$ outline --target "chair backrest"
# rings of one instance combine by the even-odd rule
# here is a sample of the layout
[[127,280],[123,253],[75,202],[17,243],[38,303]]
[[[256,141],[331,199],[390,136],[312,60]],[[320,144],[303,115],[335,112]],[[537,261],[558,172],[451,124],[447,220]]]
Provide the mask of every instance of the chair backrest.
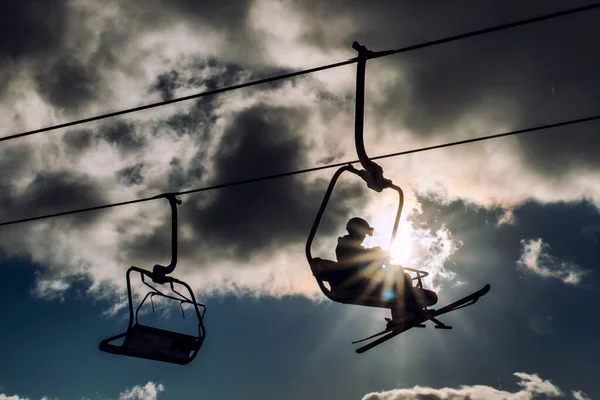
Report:
[[336,269],[338,265],[338,263],[334,261],[324,259],[318,258],[312,258],[309,263],[311,268],[311,270],[317,281],[319,287],[325,296],[335,301],[332,297],[332,290],[328,288],[325,284],[325,282],[329,282],[329,278],[331,277],[330,273]]
[[[339,282],[339,271],[345,268],[337,262],[330,260],[318,258],[311,258],[310,263],[311,269],[323,294],[331,300],[337,302],[345,304],[370,305],[376,302],[379,307],[380,300],[373,301],[361,295],[357,296],[357,293],[351,289],[345,288],[343,283]],[[329,284],[330,288],[325,285],[325,281]]]

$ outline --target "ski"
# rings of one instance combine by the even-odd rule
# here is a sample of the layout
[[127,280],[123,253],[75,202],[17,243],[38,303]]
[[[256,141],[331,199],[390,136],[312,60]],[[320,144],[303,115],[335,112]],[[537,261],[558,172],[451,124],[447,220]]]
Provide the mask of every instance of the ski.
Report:
[[384,336],[365,345],[357,349],[356,348],[356,353],[360,354],[365,352],[371,349],[404,332],[405,332],[413,327],[412,325],[407,325],[401,328],[393,330],[391,332]]
[[455,310],[460,308],[474,304],[478,299],[488,293],[491,287],[487,283],[483,288],[457,301],[437,310],[430,310],[434,312],[433,318],[438,316]]
[[[438,310],[425,310],[425,315],[408,324],[403,326],[401,325],[396,329],[392,329],[388,334],[365,345],[357,349],[356,352],[360,354],[365,352],[410,329],[426,321],[431,320],[440,315],[474,304],[481,297],[488,293],[490,289],[490,285],[488,284],[481,289],[471,294]],[[387,331],[383,331],[368,338],[358,341],[360,342],[383,334]]]
[[352,344],[355,344],[363,342],[376,337],[384,334],[391,331],[391,329],[387,329],[386,327],[386,329],[380,332],[374,334],[361,340],[353,341]]

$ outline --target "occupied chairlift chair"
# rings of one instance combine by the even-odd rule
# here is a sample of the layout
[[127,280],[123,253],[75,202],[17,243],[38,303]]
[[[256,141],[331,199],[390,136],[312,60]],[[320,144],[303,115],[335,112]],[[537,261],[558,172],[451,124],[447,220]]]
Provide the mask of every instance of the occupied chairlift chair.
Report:
[[[329,299],[339,303],[391,309],[397,306],[399,302],[407,299],[387,298],[375,295],[369,295],[335,287],[330,284],[330,279],[336,276],[338,272],[345,267],[334,261],[312,256],[311,251],[311,246],[336,183],[343,172],[350,172],[359,176],[364,179],[365,171],[358,170],[351,165],[341,167],[336,171],[329,185],[310,233],[305,248],[307,259],[321,291]],[[429,299],[427,306],[437,303],[437,297],[434,292],[427,290],[427,296],[419,296],[419,292],[425,291],[421,280],[429,274],[425,271],[405,267],[401,267],[404,273],[405,271],[417,275],[410,278],[417,283],[412,289],[417,299]],[[403,193],[400,188],[390,183],[387,187],[398,192],[399,202],[391,237],[390,246],[395,240],[403,205]],[[403,277],[400,271],[398,276]]]
[[[206,331],[203,322],[206,306],[196,302],[193,291],[187,283],[167,275],[174,271],[177,261],[177,204],[181,204],[181,200],[177,199],[172,193],[158,196],[167,198],[171,206],[172,222],[172,255],[171,262],[168,266],[154,265],[152,272],[133,266],[129,268],[126,275],[130,318],[128,327],[126,332],[101,341],[99,345],[100,350],[114,354],[154,360],[183,365],[189,363],[195,358],[203,343],[206,335]],[[198,320],[198,335],[191,335],[157,328],[145,325],[139,323],[138,315],[141,307],[149,296],[154,311],[153,296],[158,296],[179,301],[184,319],[183,304],[191,304]],[[131,272],[138,272],[143,283],[153,290],[147,293],[139,305],[134,311],[130,278]],[[163,293],[147,282],[145,276],[157,284],[168,284],[170,288],[178,297]],[[183,286],[188,291],[188,298],[175,289],[175,284]],[[119,345],[111,344],[114,340],[124,338],[123,344]]]
[[392,319],[386,318],[387,324],[384,330],[368,337],[354,342],[358,343],[380,337],[355,350],[359,353],[363,353],[410,329],[417,327],[423,328],[426,321],[432,321],[437,329],[451,329],[451,327],[441,322],[436,317],[474,304],[491,289],[489,283],[477,291],[439,309],[435,310],[427,308],[437,303],[437,296],[434,291],[423,289],[422,278],[427,276],[427,272],[404,267],[403,269],[417,274],[411,280],[417,280],[417,286],[408,285],[406,279],[402,299],[387,299],[380,296],[370,296],[333,287],[327,288],[325,282],[331,280],[331,274],[344,267],[333,261],[312,257],[311,246],[326,207],[336,182],[343,171],[349,171],[359,176],[366,182],[368,187],[378,192],[388,188],[395,190],[399,193],[399,204],[390,242],[390,246],[394,242],[403,205],[403,191],[389,180],[383,177],[383,169],[378,165],[369,159],[365,151],[363,137],[365,72],[367,60],[382,54],[369,51],[363,46],[354,41],[353,48],[358,51],[355,126],[355,143],[360,162],[364,170],[357,170],[351,165],[341,167],[334,175],[330,183],[306,243],[306,257],[322,292],[331,300],[341,303],[395,309],[399,306],[405,310],[411,309],[419,311],[409,316],[403,312],[395,316],[392,311]]
[[[363,134],[364,126],[364,100],[366,61],[373,53],[355,41],[353,47],[358,53],[356,96],[355,123],[355,147],[363,170],[358,170],[350,164],[338,169],[331,180],[315,220],[306,244],[305,252],[312,271],[323,294],[331,300],[341,303],[383,308],[393,308],[406,299],[391,299],[378,296],[371,296],[333,287],[327,287],[325,282],[329,282],[329,278],[343,267],[337,262],[316,257],[312,257],[311,246],[336,183],[342,173],[347,172],[353,173],[363,179],[369,188],[381,193],[384,189],[392,189],[398,193],[398,206],[391,237],[390,246],[394,243],[403,207],[404,197],[402,189],[392,183],[392,181],[383,177],[383,169],[369,158],[365,150]],[[437,297],[434,292],[423,289],[422,278],[428,276],[427,272],[406,267],[402,267],[403,271],[407,271],[417,275],[410,278],[417,281],[416,285],[410,289],[414,294],[413,298],[420,301],[422,307],[434,305],[437,301]]]

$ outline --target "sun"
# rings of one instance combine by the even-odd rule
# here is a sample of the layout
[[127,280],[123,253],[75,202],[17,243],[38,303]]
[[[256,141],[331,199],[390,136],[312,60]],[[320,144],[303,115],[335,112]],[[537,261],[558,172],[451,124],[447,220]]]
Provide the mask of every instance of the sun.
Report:
[[373,218],[372,225],[375,229],[373,237],[368,237],[365,242],[366,247],[378,246],[388,251],[391,257],[392,264],[398,264],[406,266],[412,257],[415,240],[414,231],[409,221],[401,219],[395,241],[390,245],[391,234],[393,227],[393,216],[383,214],[379,214]]
[[375,199],[368,206],[364,211],[362,216],[375,228],[373,236],[368,236],[364,243],[364,247],[371,247],[378,246],[389,252],[392,264],[397,264],[409,267],[409,264],[418,246],[418,235],[413,227],[411,222],[407,220],[407,215],[403,213],[400,220],[395,240],[390,246],[391,237],[398,204],[395,196],[383,196]]
[[395,241],[388,250],[390,254],[392,263],[395,264],[406,265],[410,260],[412,255],[414,242],[414,238],[412,234],[412,228],[405,220],[404,223],[399,226],[398,232]]

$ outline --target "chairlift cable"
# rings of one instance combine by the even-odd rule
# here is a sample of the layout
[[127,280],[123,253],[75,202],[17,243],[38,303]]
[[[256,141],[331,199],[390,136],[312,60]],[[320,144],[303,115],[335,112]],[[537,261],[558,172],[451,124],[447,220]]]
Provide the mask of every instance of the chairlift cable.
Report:
[[[6,136],[0,138],[1,142],[59,129],[127,114],[185,101],[254,86],[335,68],[359,62],[357,57],[348,60],[280,75],[207,91],[186,96],[117,111],[46,127]],[[415,50],[486,34],[542,21],[600,8],[600,3],[593,3],[585,6],[561,11],[527,19],[499,25],[483,29],[405,47],[393,50],[373,52],[368,59],[373,59]]]
[[[169,195],[174,195],[179,196],[246,184],[298,175],[327,169],[340,167],[345,165],[359,163],[359,160],[352,160],[299,170],[236,181],[200,188],[165,194],[109,204],[72,210],[68,211],[14,220],[10,221],[0,222],[0,226],[6,226],[69,215],[139,203],[163,198]],[[479,137],[463,140],[445,143],[377,156],[370,158],[373,160],[389,158],[416,153],[493,139],[545,130],[560,127],[600,120],[600,114],[592,116],[537,126],[503,133]]]
[[492,27],[453,36],[423,43],[394,50],[384,51],[378,51],[368,57],[370,59],[374,59],[388,56],[410,51],[417,50],[423,48],[437,45],[481,35],[507,29],[560,17],[570,15],[581,12],[592,10],[600,7],[600,3],[591,3],[591,4],[584,6],[544,15],[527,19],[499,25]]

